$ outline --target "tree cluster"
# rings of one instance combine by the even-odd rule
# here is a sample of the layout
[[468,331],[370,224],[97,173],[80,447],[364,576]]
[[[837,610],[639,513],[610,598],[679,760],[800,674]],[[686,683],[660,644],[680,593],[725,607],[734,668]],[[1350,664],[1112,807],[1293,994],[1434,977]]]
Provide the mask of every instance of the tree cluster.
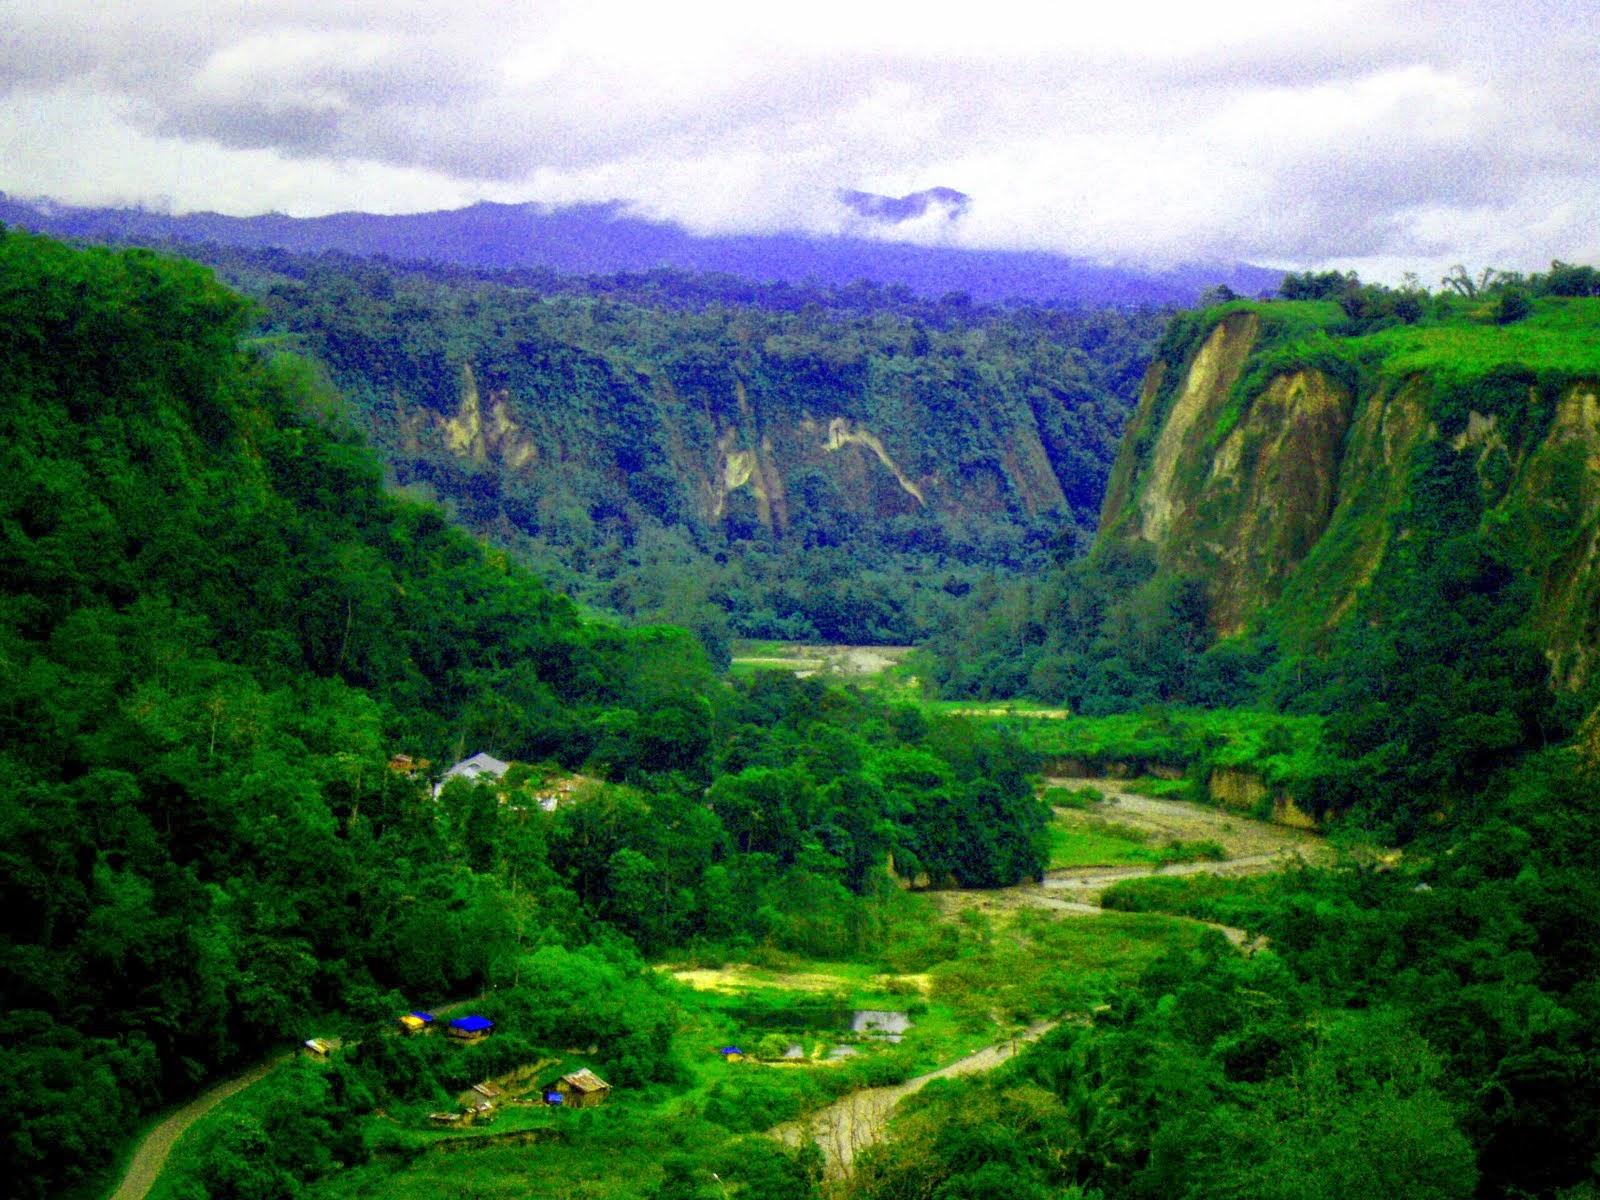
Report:
[[853,1197],[952,1196],[1019,1197],[1439,1197],[1579,1197],[1591,1194],[1600,1142],[1596,975],[1600,970],[1600,865],[1597,859],[1595,769],[1571,749],[1539,751],[1482,793],[1470,819],[1431,835],[1415,869],[1304,870],[1233,888],[1242,899],[1221,915],[1267,937],[1270,950],[1246,959],[1219,938],[1199,953],[1168,953],[1086,1024],[1062,1027],[1000,1072],[980,1080],[933,1085],[904,1106],[890,1142],[863,1155],[846,1194]]
[[[0,892],[7,914],[0,978],[7,1014],[0,1081],[26,1116],[0,1137],[0,1161],[18,1196],[42,1196],[85,1183],[146,1113],[326,1021],[357,1032],[412,1007],[518,979],[530,954],[545,1037],[604,1036],[620,1079],[668,1075],[661,1022],[601,965],[556,950],[624,936],[653,951],[699,937],[840,953],[871,941],[887,862],[938,881],[1005,882],[1040,871],[1044,815],[1024,780],[1025,757],[1012,743],[805,683],[762,679],[730,692],[683,631],[583,622],[573,604],[427,507],[385,491],[378,464],[301,361],[240,342],[249,309],[200,267],[142,252],[77,251],[39,237],[0,233],[0,664]],[[262,1157],[287,1115],[243,1123],[216,1153],[215,1194],[272,1194],[360,1157],[338,1128]],[[435,801],[416,759],[441,765],[477,749],[593,780],[552,815],[528,795],[536,771],[519,769],[498,792],[454,783]],[[626,1021],[591,1008],[562,1015],[547,993],[586,971],[633,1006]],[[306,1121],[354,1104],[301,1079]],[[302,1152],[321,1156],[279,1172],[271,1163]]]
[[[919,640],[945,621],[956,597],[985,574],[1027,575],[1089,537],[1126,413],[1163,315],[1153,312],[980,305],[956,294],[931,302],[897,287],[799,288],[669,272],[611,277],[558,277],[545,272],[486,273],[322,255],[185,247],[208,257],[261,303],[260,335],[304,349],[324,364],[397,483],[449,506],[458,521],[506,546],[567,595],[630,622],[666,621],[693,629],[718,658],[731,636],[900,644]],[[437,425],[458,407],[470,369],[487,424],[498,401],[541,455],[517,466],[450,444]],[[795,431],[806,421],[845,418],[880,437],[927,502],[913,501],[874,460],[852,474]],[[771,511],[746,487],[711,505],[721,439],[734,431],[746,451],[770,443],[772,461],[785,463]]]

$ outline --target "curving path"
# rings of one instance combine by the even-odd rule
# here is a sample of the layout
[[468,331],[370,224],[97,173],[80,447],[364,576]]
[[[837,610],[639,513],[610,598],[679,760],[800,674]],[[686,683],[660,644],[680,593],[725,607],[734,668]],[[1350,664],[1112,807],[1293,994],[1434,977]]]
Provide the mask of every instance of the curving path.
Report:
[[293,1051],[285,1051],[249,1071],[218,1084],[170,1115],[153,1128],[137,1146],[121,1184],[112,1195],[111,1200],[143,1200],[159,1174],[173,1146],[191,1125],[224,1100],[264,1078],[277,1065],[292,1055]]
[[945,1066],[897,1085],[858,1090],[796,1122],[784,1123],[768,1133],[791,1148],[807,1139],[814,1140],[824,1153],[828,1179],[848,1177],[855,1152],[881,1139],[892,1109],[903,1098],[914,1093],[934,1079],[989,1071],[1015,1054],[1022,1047],[1055,1028],[1059,1021],[1036,1022],[1006,1041],[986,1047]]
[[[1103,779],[1050,779],[1047,785],[1074,788],[1094,786],[1107,798],[1097,807],[1101,814],[1169,838],[1215,840],[1225,848],[1226,858],[1161,866],[1079,867],[1049,872],[1041,882],[992,891],[938,893],[938,898],[946,907],[1041,908],[1069,915],[1098,915],[1105,911],[1097,902],[1101,892],[1118,881],[1155,875],[1251,874],[1280,869],[1297,861],[1319,861],[1327,849],[1318,835],[1184,802],[1143,797],[1123,790],[1119,781]],[[855,1152],[881,1139],[895,1104],[935,1078],[988,1071],[1059,1023],[1037,1022],[1014,1038],[979,1051],[945,1067],[892,1087],[866,1089],[850,1094],[799,1122],[785,1123],[769,1133],[791,1147],[810,1137],[824,1152],[828,1178],[848,1177]],[[1245,930],[1212,922],[1201,922],[1222,932],[1233,945],[1250,954],[1265,943]]]
[[[1106,797],[1086,815],[1137,827],[1157,839],[1208,840],[1223,846],[1224,858],[1164,865],[1085,865],[1049,871],[1040,882],[989,891],[936,893],[935,898],[946,910],[973,907],[980,909],[1040,908],[1069,914],[1092,915],[1100,913],[1099,894],[1117,882],[1156,875],[1182,876],[1200,874],[1239,875],[1275,871],[1299,861],[1318,863],[1331,856],[1322,838],[1315,833],[1265,822],[1224,810],[1204,807],[1186,802],[1145,797],[1126,792],[1119,780],[1060,778],[1047,780],[1047,785],[1074,788],[1093,786]],[[1238,945],[1245,941],[1243,931],[1217,925]],[[1077,810],[1058,810],[1058,819],[1071,820],[1080,814]]]
[[[165,1118],[144,1137],[135,1149],[123,1179],[109,1200],[144,1200],[175,1144],[192,1125],[223,1101],[265,1078],[272,1070],[298,1052],[299,1046],[280,1052],[256,1067],[217,1084]],[[435,1013],[445,1015],[481,1001],[484,997],[478,996],[434,1008]]]

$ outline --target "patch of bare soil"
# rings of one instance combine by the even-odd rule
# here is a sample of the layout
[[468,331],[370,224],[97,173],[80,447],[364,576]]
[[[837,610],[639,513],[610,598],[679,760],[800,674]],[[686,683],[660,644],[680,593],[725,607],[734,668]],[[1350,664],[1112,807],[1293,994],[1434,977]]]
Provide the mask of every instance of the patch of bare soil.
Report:
[[952,1063],[898,1085],[858,1090],[800,1120],[775,1127],[769,1134],[791,1148],[808,1139],[815,1141],[824,1153],[828,1179],[849,1177],[855,1152],[882,1139],[894,1106],[903,1098],[919,1090],[933,1079],[988,1071],[1015,1054],[1021,1048],[1056,1026],[1057,1021],[1035,1023],[1008,1040],[982,1049]]
[[1181,801],[1140,796],[1126,789],[1126,782],[1110,779],[1050,778],[1044,785],[1075,790],[1091,786],[1105,797],[1091,810],[1107,819],[1150,832],[1153,840],[1212,841],[1222,846],[1229,860],[1263,855],[1298,854],[1310,861],[1325,861],[1330,855],[1323,837],[1311,831],[1262,821],[1235,812]]
[[1039,887],[1065,893],[1078,903],[1097,904],[1101,892],[1118,881],[1157,874],[1186,875],[1203,873],[1229,875],[1264,873],[1281,869],[1297,861],[1321,864],[1333,857],[1324,840],[1314,832],[1257,820],[1237,813],[1174,800],[1145,797],[1130,792],[1116,779],[1049,779],[1046,785],[1078,789],[1092,786],[1105,797],[1091,810],[1105,819],[1147,832],[1155,845],[1172,841],[1213,843],[1222,849],[1224,858],[1148,867],[1074,868],[1049,872]]
[[949,710],[951,716],[1012,717],[1035,719],[1064,719],[1071,715],[1070,710],[1063,708],[1031,708],[1027,709],[1008,707],[974,707]]
[[895,646],[804,645],[796,644],[783,647],[783,657],[735,657],[734,661],[766,667],[792,670],[800,676],[822,675],[844,677],[866,677],[880,674],[900,664],[910,652],[911,647]]
[[[783,972],[746,964],[728,964],[719,968],[661,967],[672,977],[697,989],[724,992],[740,992],[758,989],[775,989],[808,993],[848,992],[853,986],[852,982],[835,975],[819,972]],[[891,994],[927,994],[931,986],[931,977],[925,974],[884,974],[871,977],[871,985]]]

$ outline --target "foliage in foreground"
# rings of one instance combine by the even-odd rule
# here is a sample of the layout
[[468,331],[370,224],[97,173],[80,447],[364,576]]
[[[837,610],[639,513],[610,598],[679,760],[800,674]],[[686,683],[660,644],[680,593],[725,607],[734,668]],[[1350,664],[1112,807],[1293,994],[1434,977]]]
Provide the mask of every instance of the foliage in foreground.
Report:
[[[850,1194],[864,1196],[947,1195],[1053,1195],[1076,1188],[1110,1197],[1583,1196],[1596,1185],[1600,1102],[1600,860],[1594,835],[1600,778],[1569,749],[1532,756],[1487,795],[1472,820],[1434,837],[1414,863],[1298,871],[1259,880],[1151,879],[1118,885],[1106,903],[1132,911],[1173,912],[1247,926],[1271,947],[1245,960],[1218,939],[1207,951],[1166,954],[1086,1028],[1065,1028],[992,1078],[924,1092],[894,1141],[865,1161]],[[979,1185],[985,1161],[1008,1163],[1007,1182]]]
[[[842,955],[881,940],[891,854],[903,872],[978,885],[1010,882],[1043,869],[1045,815],[1027,784],[1027,757],[1010,738],[799,680],[758,679],[726,689],[684,631],[584,623],[571,602],[449,525],[437,510],[386,493],[372,454],[334,419],[311,374],[297,360],[240,351],[247,306],[195,266],[140,252],[75,251],[49,240],[0,231],[0,572],[0,781],[0,895],[8,911],[0,980],[8,1011],[0,1081],[12,1096],[51,1096],[42,1115],[0,1137],[0,1163],[25,1197],[83,1183],[146,1113],[326,1021],[350,1029],[513,978],[528,950],[629,936],[650,952],[696,940]],[[454,783],[437,798],[395,751],[441,765],[480,748],[525,763],[498,792]],[[540,782],[585,773],[555,814],[536,801]],[[648,1078],[651,1049],[636,1046],[608,1068]]]

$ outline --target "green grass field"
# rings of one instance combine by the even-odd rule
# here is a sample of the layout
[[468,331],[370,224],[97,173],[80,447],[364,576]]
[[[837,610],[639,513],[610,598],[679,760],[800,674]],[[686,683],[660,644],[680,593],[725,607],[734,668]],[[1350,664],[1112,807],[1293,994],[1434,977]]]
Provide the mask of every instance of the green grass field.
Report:
[[1174,709],[1099,717],[1070,716],[1056,720],[1005,720],[1024,746],[1045,760],[1076,760],[1092,773],[1118,763],[1147,767],[1158,765],[1181,769],[1192,766],[1249,768],[1269,782],[1287,784],[1316,772],[1320,758],[1322,719],[1314,716],[1290,716],[1239,709],[1205,711]]
[[[916,923],[889,941],[920,960],[916,974],[895,974],[892,962],[831,962],[768,954],[761,964],[663,966],[695,981],[672,990],[680,1015],[674,1041],[688,1074],[678,1084],[619,1089],[605,1107],[586,1111],[504,1106],[492,1124],[463,1133],[437,1130],[426,1123],[432,1099],[390,1100],[363,1120],[371,1161],[320,1178],[304,1194],[336,1200],[367,1198],[581,1196],[607,1200],[641,1196],[660,1177],[663,1162],[680,1153],[735,1172],[776,1145],[751,1136],[856,1088],[906,1079],[1005,1039],[1035,1020],[1089,1011],[1120,980],[1127,979],[1169,948],[1192,946],[1204,931],[1190,921],[1159,915],[1112,914],[1073,919],[1028,909],[993,916],[971,911],[942,919],[930,898],[913,896],[895,911],[897,920]],[[820,1058],[799,1066],[724,1061],[722,1045],[760,1046],[763,1038],[799,1041],[809,1055],[852,1040],[838,1014],[860,1008],[906,1011],[915,1023],[897,1046],[860,1038],[857,1056],[833,1062]],[[151,1195],[152,1200],[189,1200],[199,1194],[195,1174],[206,1142],[252,1112],[249,1089],[218,1106],[181,1139]],[[578,1063],[557,1050],[546,1074]],[[1136,843],[1102,832],[1107,843],[1133,848]]]
[[1531,316],[1503,327],[1492,322],[1493,304],[1460,307],[1460,315],[1449,323],[1401,326],[1359,339],[1383,354],[1383,371],[1395,376],[1423,373],[1468,376],[1480,375],[1507,363],[1539,363],[1541,368],[1592,377],[1600,374],[1600,343],[1592,334],[1600,319],[1600,299],[1554,298],[1539,299]]
[[1050,825],[1050,854],[1049,869],[1056,870],[1093,866],[1154,865],[1161,861],[1158,851],[1148,844],[1148,837],[1140,831],[1114,826],[1092,818],[1088,820],[1057,820]]

